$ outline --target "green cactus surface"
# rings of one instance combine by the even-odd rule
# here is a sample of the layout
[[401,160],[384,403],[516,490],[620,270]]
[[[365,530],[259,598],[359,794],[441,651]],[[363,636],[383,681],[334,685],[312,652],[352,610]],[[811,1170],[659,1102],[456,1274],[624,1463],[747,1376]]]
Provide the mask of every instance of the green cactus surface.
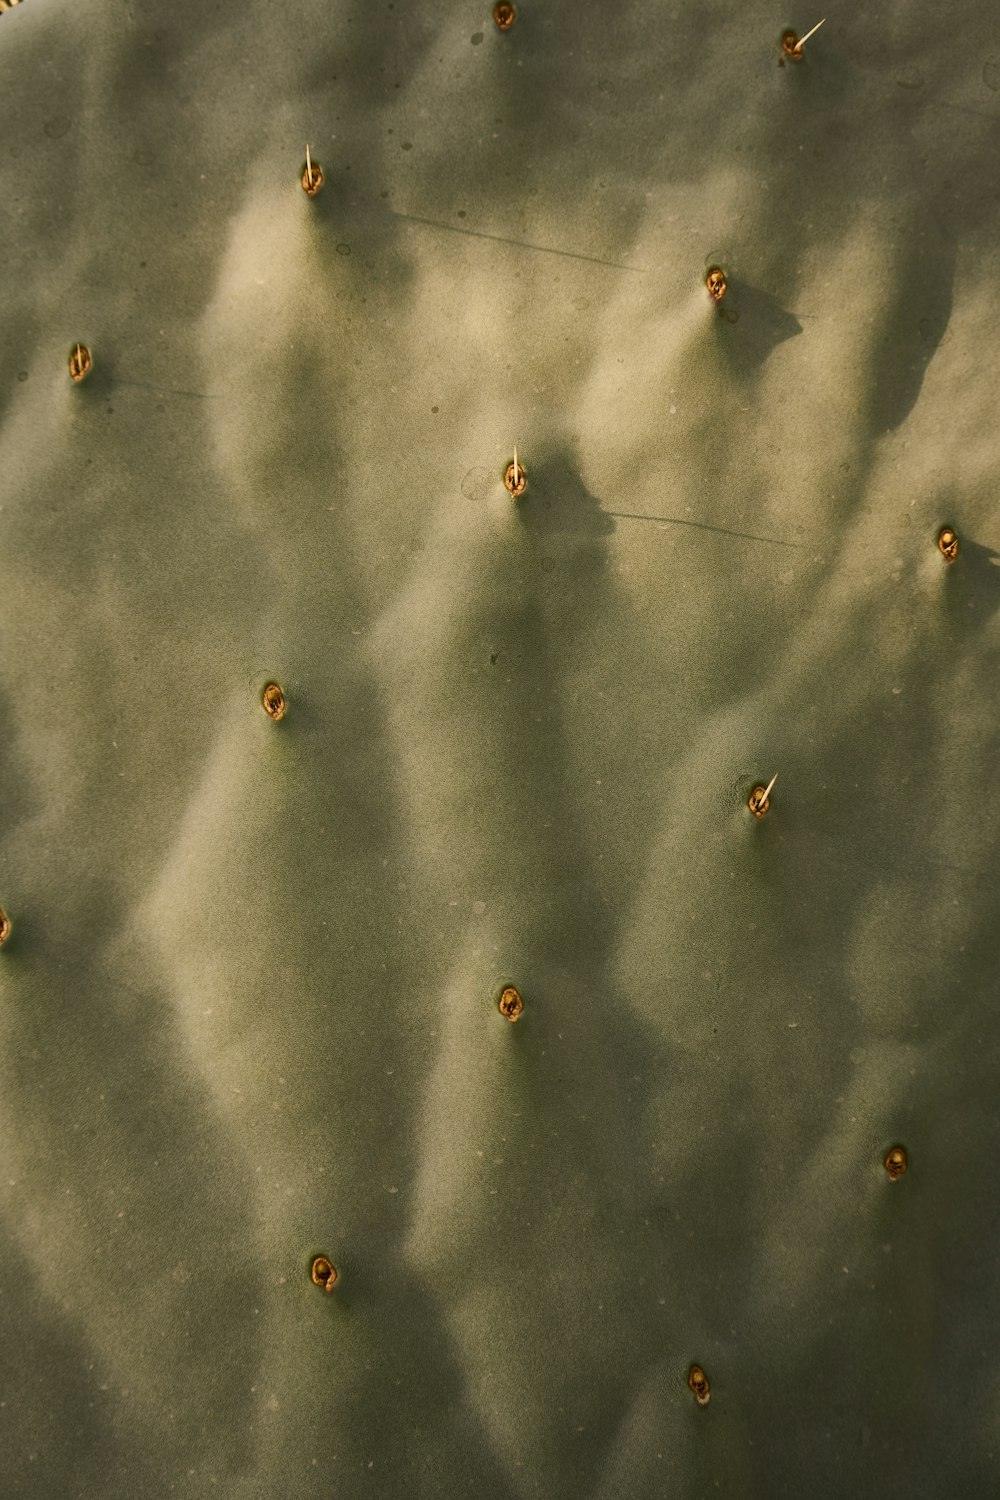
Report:
[[0,1495],[5,1500],[439,1500],[978,1500],[1000,1494],[1000,1206],[996,1195],[1000,522],[995,504],[1000,46],[982,5],[857,1],[787,57],[781,39],[822,19],[758,3],[520,0],[506,30],[484,2],[28,0],[0,16],[0,769],[0,1300]]

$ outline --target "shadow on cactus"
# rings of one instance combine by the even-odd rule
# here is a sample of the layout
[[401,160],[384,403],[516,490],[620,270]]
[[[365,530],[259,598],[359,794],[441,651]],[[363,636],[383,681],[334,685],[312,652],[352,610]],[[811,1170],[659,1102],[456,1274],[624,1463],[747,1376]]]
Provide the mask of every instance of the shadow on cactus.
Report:
[[981,630],[992,618],[1000,604],[1000,553],[962,535],[958,557],[948,570],[945,586],[948,613],[956,625],[966,630]]
[[561,534],[583,540],[594,540],[608,536],[616,527],[616,521],[601,508],[601,502],[587,490],[580,477],[574,455],[565,449],[558,449],[548,455],[544,453],[533,460],[530,485],[519,505],[518,513],[526,533],[542,537],[554,534]]
[[730,278],[725,301],[718,305],[718,332],[735,371],[751,371],[760,367],[780,344],[802,333],[803,328],[797,317],[785,308],[777,298],[761,289]]
[[927,213],[919,214],[892,266],[887,268],[882,333],[878,346],[879,376],[872,401],[872,421],[878,435],[896,429],[905,421],[917,402],[929,364],[946,335],[952,311],[955,264],[955,241]]

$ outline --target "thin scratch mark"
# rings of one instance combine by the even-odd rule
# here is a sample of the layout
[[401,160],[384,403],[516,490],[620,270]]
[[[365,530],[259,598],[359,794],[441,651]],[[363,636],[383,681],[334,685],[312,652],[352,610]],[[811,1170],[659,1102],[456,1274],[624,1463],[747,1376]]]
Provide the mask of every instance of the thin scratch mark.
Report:
[[600,265],[605,267],[644,274],[643,268],[638,268],[579,253],[543,246],[506,237],[435,221],[415,215],[399,213],[390,210],[393,217],[455,233],[521,248]]
[[134,386],[149,390],[157,393],[199,399],[221,399],[221,393],[204,393],[175,388],[162,387],[158,385],[138,380],[115,377],[111,377],[110,383],[119,386]]
[[605,511],[604,514],[623,519],[654,521],[663,524],[674,524],[701,529],[743,539],[800,550],[807,550],[806,545],[742,532],[683,519],[609,511]]

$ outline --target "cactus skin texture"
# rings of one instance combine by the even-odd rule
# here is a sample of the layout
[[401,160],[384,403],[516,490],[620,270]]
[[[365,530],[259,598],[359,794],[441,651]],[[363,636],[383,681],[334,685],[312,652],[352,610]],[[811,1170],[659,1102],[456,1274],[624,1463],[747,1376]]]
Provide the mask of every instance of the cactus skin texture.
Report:
[[[506,31],[487,5],[27,2],[1,17],[3,310],[0,320],[0,900],[12,934],[1,950],[0,1492],[13,1500],[491,1496],[499,1500],[971,1498],[1000,1493],[996,1151],[998,522],[994,311],[1000,220],[993,180],[1000,57],[972,0],[832,11],[799,60],[779,67],[782,29],[805,33],[822,11],[521,0]],[[515,443],[530,480],[516,503],[503,484]],[[325,180],[312,198],[300,186],[307,142]],[[80,384],[66,370],[78,342],[94,361]],[[506,986],[525,1000],[515,1026],[497,1006]],[[766,818],[747,804],[779,770]],[[261,708],[270,683],[288,707],[279,721]],[[693,1365],[710,1381],[710,1403],[687,1388]],[[946,525],[962,543],[952,563],[937,546]]]

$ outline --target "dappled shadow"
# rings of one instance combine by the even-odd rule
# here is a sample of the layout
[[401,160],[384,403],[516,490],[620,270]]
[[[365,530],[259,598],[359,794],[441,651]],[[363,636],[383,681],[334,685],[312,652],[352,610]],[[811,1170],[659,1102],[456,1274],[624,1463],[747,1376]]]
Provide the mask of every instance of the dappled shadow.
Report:
[[980,630],[988,625],[1000,604],[1000,555],[997,551],[960,534],[960,549],[958,558],[949,566],[945,584],[945,595],[949,615],[955,624],[965,630]]
[[[36,1330],[19,1351],[25,1383],[65,1386],[59,1426],[74,1433],[82,1454],[93,1448],[104,1455],[107,1494],[133,1494],[124,1477],[130,1448],[158,1474],[180,1463],[204,1463],[232,1475],[246,1468],[253,1445],[249,1372],[259,1364],[261,1332],[252,1311],[263,1290],[264,1272],[255,1250],[249,1170],[245,1156],[225,1130],[210,1090],[190,1071],[185,1046],[165,997],[130,976],[133,961],[115,896],[95,874],[78,902],[27,915],[15,965],[3,967],[8,1016],[3,1113],[7,1168],[31,1193],[31,1211],[20,1218],[19,1254],[31,1263]],[[48,1370],[52,1338],[87,1348],[86,1369]],[[47,1440],[44,1465],[67,1485],[78,1470],[77,1453]],[[214,1404],[223,1387],[229,1421],[196,1431],[196,1416]],[[133,1421],[121,1421],[123,1397]],[[135,1333],[122,1341],[122,1322]]]
[[[406,628],[432,587],[418,567],[392,617],[393,657],[380,647],[389,696],[415,762],[436,772],[410,789],[407,801],[428,809],[412,831],[416,848],[424,848],[423,881],[454,893],[460,907],[482,893],[481,916],[464,921],[440,967],[438,1064],[430,1073],[420,1133],[428,1151],[411,1240],[431,1286],[448,1287],[449,1322],[476,1408],[490,1407],[494,1392],[518,1389],[517,1412],[493,1419],[499,1452],[512,1470],[521,1462],[557,1478],[560,1494],[588,1493],[595,1454],[613,1445],[634,1382],[663,1357],[655,1288],[672,1285],[680,1252],[663,1234],[655,1170],[663,1122],[649,1114],[674,1063],[617,974],[618,956],[652,826],[610,754],[602,714],[588,743],[566,694],[566,662],[591,691],[640,676],[641,643],[630,637],[628,605],[607,562],[608,521],[580,479],[572,449],[557,447],[532,459],[527,490],[513,530],[496,534],[470,519],[432,566],[447,571],[452,597],[447,634]],[[755,1189],[737,1150],[721,1161],[701,1191],[722,1197],[737,1221]],[[513,1028],[496,1014],[496,996],[505,981],[521,988],[526,1012]],[[704,1227],[706,1276],[732,1237],[728,1227]],[[609,1274],[624,1236],[629,1236],[629,1284]],[[636,1158],[648,1162],[649,1180],[626,1187]],[[588,825],[620,829],[607,843],[584,832]],[[558,1388],[558,1410],[545,1410],[553,1376]],[[646,995],[641,1010],[656,1009],[656,995]],[[472,669],[478,645],[484,666]],[[419,711],[433,697],[434,715]]]
[[917,213],[903,242],[895,247],[891,263],[885,266],[883,315],[879,335],[872,351],[879,372],[874,386],[872,415],[876,431],[881,434],[899,427],[914,408],[922,387],[926,370],[946,334],[951,315],[955,266],[956,242],[953,229],[936,223],[930,212]]
[[780,344],[802,332],[802,325],[793,313],[785,309],[777,299],[765,291],[731,277],[725,299],[717,308],[717,335],[736,371],[749,371],[758,369]]
[[[915,599],[911,646],[889,675],[877,670],[870,691],[839,715],[831,705],[820,754],[789,735],[790,767],[772,817],[751,833],[739,875],[766,918],[764,936],[753,940],[750,983],[757,1002],[778,991],[803,1037],[818,1029],[824,1037],[822,1073],[800,1067],[786,1113],[789,1152],[802,1153],[801,1205],[812,1202],[812,1226],[788,1252],[788,1268],[775,1264],[766,1225],[755,1253],[757,1284],[744,1288],[739,1326],[755,1328],[753,1368],[743,1367],[747,1419],[754,1428],[776,1409],[794,1409],[805,1431],[825,1427],[842,1455],[836,1472],[817,1476],[812,1489],[827,1500],[845,1492],[875,1496],[892,1484],[925,1497],[939,1492],[927,1469],[945,1462],[974,1489],[982,1475],[983,1455],[960,1436],[963,1409],[989,1377],[987,1352],[970,1349],[960,1330],[970,1328],[970,1286],[948,1281],[955,1222],[960,1222],[982,1297],[997,1296],[997,1276],[987,1249],[1000,1231],[999,1210],[963,1147],[971,1121],[958,1096],[980,1100],[997,1051],[984,1036],[984,979],[1000,960],[1000,938],[989,908],[977,910],[967,899],[982,870],[995,864],[998,840],[983,824],[968,850],[955,850],[945,834],[958,812],[949,792],[934,796],[952,715],[946,688],[953,648],[948,624]],[[854,651],[830,641],[824,657],[849,696],[849,668],[875,630],[880,611],[874,600],[843,627]],[[789,1463],[786,1438],[768,1428],[757,1451],[755,1490]],[[879,1153],[895,1138],[909,1144],[915,1176],[888,1193]],[[970,760],[979,767],[995,762],[1000,734],[981,732]],[[804,1285],[813,1299],[812,1337],[792,1337]],[[853,1209],[833,1219],[826,1206],[841,1194],[840,1174],[855,1183]],[[997,1128],[975,1111],[987,1157]],[[785,1021],[765,1009],[755,1014],[758,1027]],[[961,942],[944,935],[952,916],[961,926]],[[745,1087],[735,1069],[722,1091]],[[822,912],[823,944],[817,950],[814,927]],[[784,743],[784,728],[775,723],[772,740]],[[775,1064],[789,1050],[774,1045]],[[766,1092],[753,1112],[765,1114]]]
[[[532,457],[530,483],[517,505],[517,516],[528,536],[544,538],[559,534],[596,541],[614,531],[616,522],[612,516],[602,510],[600,503],[581,482],[575,460],[565,450],[547,451],[543,445],[540,452]],[[604,554],[602,550],[594,553],[595,561],[603,561]]]
[[[960,1129],[976,1125],[989,1152],[988,994],[974,988],[998,958],[972,887],[995,862],[988,822],[970,815],[951,838],[925,780],[951,745],[942,686],[956,640],[988,651],[997,555],[969,539],[924,620],[889,615],[880,572],[841,637],[828,630],[825,554],[870,499],[876,449],[913,414],[929,363],[948,335],[956,248],[993,223],[986,148],[925,123],[982,65],[924,20],[880,50],[865,6],[816,38],[815,63],[778,70],[772,22],[692,8],[525,6],[514,29],[403,5],[301,14],[254,2],[208,12],[182,1],[132,25],[58,4],[31,66],[5,81],[16,240],[4,349],[13,369],[91,306],[102,317],[95,372],[54,443],[15,457],[31,478],[32,521],[4,556],[62,602],[5,635],[10,671],[40,682],[64,736],[35,786],[15,768],[5,787],[5,852],[45,873],[3,959],[9,1136],[35,1166],[22,1222],[56,1223],[75,1275],[58,1312],[35,1292],[46,1261],[9,1259],[29,1385],[59,1365],[40,1490],[94,1487],[133,1451],[140,1484],[207,1489],[217,1460],[236,1500],[283,1488],[303,1497],[375,1485],[382,1494],[586,1495],[644,1377],[677,1364],[678,1441],[655,1405],[630,1441],[668,1460],[673,1488],[710,1492],[731,1462],[733,1494],[878,1494],[946,1472],[982,1486],[992,1356],[976,1353],[977,1390],[964,1408],[961,1354],[996,1303],[994,1211]],[[825,311],[834,349],[856,336],[847,407],[855,478],[835,489],[819,455],[806,498],[831,534],[808,548],[754,487],[776,474],[761,461],[796,421],[774,352],[809,325],[808,292],[851,230],[868,300]],[[616,428],[611,356],[632,356],[717,234],[737,241],[728,311],[656,365],[657,398]],[[542,437],[557,425],[599,450],[660,441],[671,383],[680,388],[671,493],[593,497],[573,445]],[[487,534],[480,413],[517,390],[537,419],[527,493]],[[906,1198],[862,1199],[863,1168],[888,1124],[911,1135],[927,1213],[888,1220]],[[151,1384],[92,1411],[79,1370],[95,1326]],[[244,685],[260,661],[289,689],[288,720],[271,726]],[[892,681],[858,704],[857,679],[878,676],[886,620],[913,645]],[[414,472],[446,448],[469,483],[455,510]],[[749,824],[744,802],[755,759],[782,774],[770,820]],[[151,983],[130,920],[148,892],[163,971]],[[310,1246],[327,1248],[344,1270],[336,1298],[305,1281]],[[694,1355],[717,1381],[712,1408],[696,1412],[682,1383]],[[917,45],[939,59],[939,100],[907,56],[905,74],[887,52]],[[328,175],[313,204],[296,184],[307,137]],[[440,383],[458,412],[439,445],[412,412],[438,412]],[[511,1028],[494,1008],[502,978],[523,988],[526,1014]],[[72,1243],[63,1188],[87,1194],[90,1217]],[[22,1445],[41,1419],[35,1394],[8,1425]],[[40,807],[53,810],[26,859],[21,835]],[[626,547],[643,511],[672,526]],[[588,354],[604,400],[580,398]],[[962,1232],[964,1279],[950,1274],[955,1223]],[[810,661],[781,696],[783,661]],[[566,332],[578,305],[594,326]]]
[[[126,1454],[115,1430],[114,1411],[117,1394],[108,1395],[114,1371],[84,1335],[74,1297],[74,1261],[70,1252],[59,1275],[52,1246],[37,1246],[37,1260],[5,1229],[0,1238],[0,1280],[5,1306],[5,1336],[0,1343],[0,1386],[5,1394],[0,1406],[0,1441],[3,1445],[4,1490],[7,1495],[54,1495],[66,1492],[66,1486],[122,1499],[155,1489],[155,1466],[138,1443]],[[72,1462],[67,1464],[63,1433],[72,1436]]]

